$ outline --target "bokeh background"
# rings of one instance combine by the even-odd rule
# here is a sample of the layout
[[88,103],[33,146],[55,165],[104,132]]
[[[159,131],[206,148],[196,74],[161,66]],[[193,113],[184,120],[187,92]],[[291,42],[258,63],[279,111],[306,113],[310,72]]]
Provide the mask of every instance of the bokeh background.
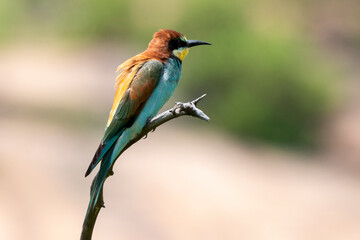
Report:
[[94,232],[94,239],[257,239],[360,239],[360,3],[355,0],[315,0],[311,1],[261,0],[216,1],[212,0],[178,1],[65,0],[61,1],[35,0],[15,0],[0,2],[0,239],[78,239],[89,198],[89,189],[93,175],[85,179],[83,175],[101,138],[113,97],[116,67],[126,59],[144,50],[153,33],[163,27],[183,32],[188,38],[211,42],[213,46],[205,46],[192,49],[183,64],[183,75],[178,90],[165,108],[172,107],[175,101],[189,101],[205,93],[209,94],[199,105],[211,118],[210,123],[184,117],[163,125],[123,154],[115,166],[115,175],[106,181],[105,192],[106,208],[101,211]]

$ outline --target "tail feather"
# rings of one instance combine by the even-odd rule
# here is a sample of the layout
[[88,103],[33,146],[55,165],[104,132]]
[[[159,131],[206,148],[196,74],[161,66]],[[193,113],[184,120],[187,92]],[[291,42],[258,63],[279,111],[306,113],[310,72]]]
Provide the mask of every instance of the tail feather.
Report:
[[111,156],[112,151],[108,151],[103,158],[102,162],[101,163],[100,169],[98,173],[94,179],[91,187],[90,198],[90,200],[85,219],[85,222],[88,215],[95,207],[99,197],[102,188],[107,175],[112,165]]
[[95,153],[93,158],[85,174],[85,177],[87,177],[97,165],[113,145],[119,137],[123,131],[120,131],[108,141],[105,143],[101,142],[96,152]]
[[101,159],[100,157],[103,150],[104,150],[105,144],[104,144],[101,142],[95,153],[93,158],[85,174],[85,177],[87,177],[92,171],[100,161]]
[[[113,163],[118,157],[120,155],[113,156],[116,145],[115,143],[124,130],[123,130],[118,133],[109,141],[104,146],[100,145],[91,164],[90,165],[86,177],[101,160],[100,168],[92,183],[90,193],[90,199],[86,215],[84,220],[84,224],[86,223],[90,213],[95,213],[101,209],[95,209],[100,195],[103,188],[104,183]],[[118,149],[119,153],[121,151]]]

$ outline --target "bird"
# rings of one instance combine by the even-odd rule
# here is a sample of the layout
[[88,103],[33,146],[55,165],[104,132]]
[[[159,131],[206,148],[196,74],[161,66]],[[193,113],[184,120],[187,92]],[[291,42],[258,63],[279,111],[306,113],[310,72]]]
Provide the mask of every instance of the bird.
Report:
[[102,162],[99,171],[92,184],[88,212],[94,208],[107,175],[112,165],[116,160],[130,141],[141,132],[144,127],[159,111],[172,95],[178,84],[181,76],[182,62],[187,55],[191,47],[202,45],[211,45],[210,43],[196,40],[188,40],[183,34],[173,30],[167,29],[161,29],[155,32],[145,51],[129,59],[120,65],[117,69],[118,74],[115,85],[116,90],[114,99],[105,130],[104,135],[86,172],[85,177],[89,175],[99,162]]

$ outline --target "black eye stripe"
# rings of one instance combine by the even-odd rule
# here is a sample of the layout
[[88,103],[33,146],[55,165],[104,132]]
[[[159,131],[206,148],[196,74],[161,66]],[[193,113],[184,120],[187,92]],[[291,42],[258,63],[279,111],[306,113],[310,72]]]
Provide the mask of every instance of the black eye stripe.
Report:
[[172,50],[177,49],[183,47],[187,45],[186,41],[183,40],[179,38],[175,39],[174,39],[170,41],[169,42],[169,49]]

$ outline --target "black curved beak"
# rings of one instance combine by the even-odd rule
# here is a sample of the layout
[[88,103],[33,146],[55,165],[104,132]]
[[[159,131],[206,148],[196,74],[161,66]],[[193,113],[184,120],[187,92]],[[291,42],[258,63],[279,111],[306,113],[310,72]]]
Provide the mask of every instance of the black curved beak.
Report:
[[203,41],[193,40],[187,40],[187,47],[190,47],[188,48],[200,45],[210,45],[212,44]]

